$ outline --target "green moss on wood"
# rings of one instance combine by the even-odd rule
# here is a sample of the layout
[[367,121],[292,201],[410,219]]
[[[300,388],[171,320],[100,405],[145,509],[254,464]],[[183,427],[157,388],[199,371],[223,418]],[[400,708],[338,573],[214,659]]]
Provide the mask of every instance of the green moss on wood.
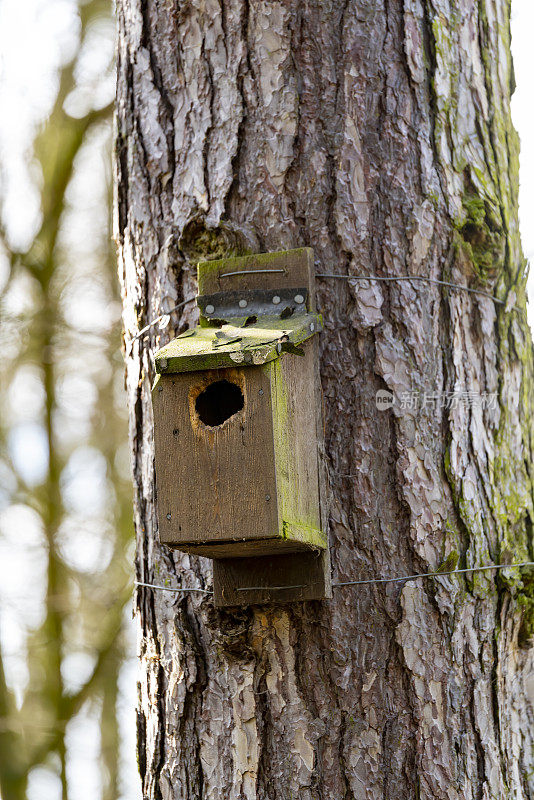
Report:
[[198,262],[198,279],[199,295],[207,293],[205,288],[207,278],[217,274],[221,271],[237,271],[249,269],[268,269],[274,263],[281,267],[281,256],[290,256],[294,257],[301,253],[309,252],[310,248],[297,248],[292,250],[250,254],[230,259],[226,257],[220,257]]
[[291,429],[290,420],[290,401],[280,359],[266,366],[270,373],[270,378],[272,397],[273,431],[274,435],[278,505],[283,534],[285,538],[301,541],[313,546],[323,549],[328,545],[325,533],[320,530],[320,520],[318,507],[316,519],[306,519],[302,517],[292,477],[295,463],[291,449],[294,445],[293,437],[289,433]]
[[201,325],[177,337],[158,351],[155,356],[156,370],[167,374],[230,367],[263,364],[279,357],[281,353],[301,344],[310,338],[322,329],[322,317],[314,313],[294,315],[287,319],[272,316],[259,318],[258,322],[246,327],[234,324],[240,320],[229,319],[223,326]]

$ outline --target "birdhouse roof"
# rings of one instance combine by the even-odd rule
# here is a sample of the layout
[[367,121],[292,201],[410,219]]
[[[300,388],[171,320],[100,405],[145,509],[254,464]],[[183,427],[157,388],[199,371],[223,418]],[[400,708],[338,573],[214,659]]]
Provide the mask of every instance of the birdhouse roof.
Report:
[[155,357],[156,373],[178,373],[228,367],[261,365],[278,358],[283,351],[303,355],[300,345],[322,329],[322,316],[314,312],[295,314],[288,318],[273,315],[264,317],[248,316],[215,321],[202,318],[200,325],[181,334],[158,351]]

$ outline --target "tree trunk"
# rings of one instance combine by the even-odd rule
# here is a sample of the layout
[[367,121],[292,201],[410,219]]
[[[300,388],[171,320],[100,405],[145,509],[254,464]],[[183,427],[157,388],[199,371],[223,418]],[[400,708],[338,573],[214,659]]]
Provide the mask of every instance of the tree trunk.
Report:
[[[195,263],[199,259],[312,245],[318,272],[389,276],[416,274],[478,288],[524,307],[526,269],[520,246],[517,215],[518,139],[510,122],[509,101],[513,89],[508,0],[201,0],[177,3],[119,0],[116,232],[123,286],[139,581],[211,588],[211,562],[159,546],[155,511],[151,391],[154,349],[196,321],[195,305],[187,305],[164,330],[154,327],[130,348],[128,342],[149,321],[195,293]],[[533,716],[534,664],[529,642],[534,616],[534,579],[523,570],[511,570],[334,589],[333,600],[219,611],[206,596],[138,589],[136,606],[140,635],[139,760],[145,798],[265,800],[367,798],[525,798],[534,796]],[[333,582],[431,571],[445,563],[463,567],[533,559],[532,348],[524,314],[479,295],[416,282],[360,283],[318,278],[318,303],[326,324],[320,339]],[[377,390],[391,391],[396,403],[386,411],[376,407]]]

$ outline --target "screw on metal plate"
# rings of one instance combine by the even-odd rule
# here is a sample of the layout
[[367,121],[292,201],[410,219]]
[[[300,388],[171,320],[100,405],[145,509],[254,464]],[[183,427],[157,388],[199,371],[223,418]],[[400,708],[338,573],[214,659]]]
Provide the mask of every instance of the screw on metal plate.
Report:
[[249,316],[270,316],[291,315],[295,313],[302,314],[307,312],[306,304],[308,296],[308,289],[297,287],[287,289],[279,289],[273,296],[273,290],[251,290],[219,292],[214,294],[198,296],[197,301],[201,314],[208,318],[215,316],[219,319],[229,319],[242,317],[244,308]]

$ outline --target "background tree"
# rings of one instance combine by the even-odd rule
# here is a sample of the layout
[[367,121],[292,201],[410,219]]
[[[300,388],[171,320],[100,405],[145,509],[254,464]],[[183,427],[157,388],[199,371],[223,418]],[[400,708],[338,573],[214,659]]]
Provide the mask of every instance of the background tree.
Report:
[[[123,790],[118,777],[122,758],[118,732],[119,670],[129,650],[124,613],[130,597],[131,485],[125,450],[125,423],[120,349],[118,289],[110,225],[110,151],[113,74],[113,24],[109,2],[93,0],[75,7],[71,23],[73,54],[60,65],[50,107],[34,134],[31,151],[33,186],[38,193],[40,213],[33,217],[30,191],[24,211],[26,245],[17,245],[10,212],[10,165],[4,152],[2,258],[6,268],[1,300],[2,356],[0,370],[3,391],[0,429],[2,489],[0,496],[0,545],[2,556],[0,679],[0,794],[3,800],[22,800],[40,797],[84,798],[75,785],[83,772],[84,787],[100,787],[102,800],[118,800]],[[91,732],[95,740],[81,758],[76,752],[80,726]]]
[[[469,566],[533,558],[533,508],[532,347],[525,317],[508,306],[525,304],[526,267],[519,240],[517,216],[518,141],[508,113],[513,81],[507,0],[348,2],[224,0],[170,4],[119,0],[119,28],[116,225],[127,341],[149,320],[194,293],[197,259],[311,245],[319,271],[361,276],[419,274],[485,290],[510,303],[506,308],[480,296],[407,282],[385,284],[319,280],[318,298],[327,328],[321,337],[326,449],[331,484],[330,537],[334,581],[425,572],[447,563]],[[532,577],[513,570],[334,590],[332,601],[219,611],[201,597],[140,589],[136,600],[143,667],[139,708],[139,757],[145,798],[522,798],[533,796],[532,708]],[[210,562],[159,547],[156,528],[150,391],[153,349],[195,321],[195,308],[188,305],[165,332],[154,328],[135,342],[126,363],[136,496],[137,563],[140,580],[210,587]],[[384,388],[398,399],[391,411],[378,412],[374,395]],[[452,392],[464,399],[445,407],[431,397]],[[496,394],[496,405],[466,399]],[[400,401],[416,392],[417,409]]]

